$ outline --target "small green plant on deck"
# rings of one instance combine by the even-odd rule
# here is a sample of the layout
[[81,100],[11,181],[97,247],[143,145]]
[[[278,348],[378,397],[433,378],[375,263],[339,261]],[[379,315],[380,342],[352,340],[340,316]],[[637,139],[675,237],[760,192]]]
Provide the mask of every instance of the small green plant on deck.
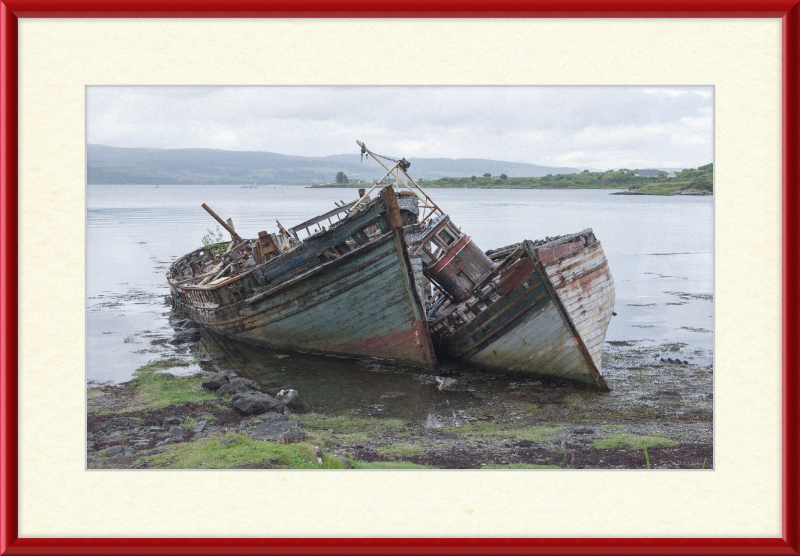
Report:
[[223,241],[223,235],[218,225],[217,224],[216,231],[207,228],[207,233],[202,238],[202,244],[212,252],[215,257],[219,256],[224,250],[224,246],[214,246],[214,245]]

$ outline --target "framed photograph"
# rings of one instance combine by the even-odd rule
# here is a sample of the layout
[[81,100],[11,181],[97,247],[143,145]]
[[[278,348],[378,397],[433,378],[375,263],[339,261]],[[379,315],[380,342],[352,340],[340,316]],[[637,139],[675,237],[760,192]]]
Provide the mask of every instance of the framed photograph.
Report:
[[[44,6],[23,1],[2,4],[2,415],[2,553],[244,553],[559,553],[797,554],[797,362],[798,30],[798,3],[678,6],[671,4],[502,5],[385,7],[288,5],[184,8],[170,4]],[[372,301],[345,317],[359,299],[340,296],[346,289]],[[555,349],[562,364],[547,367]]]

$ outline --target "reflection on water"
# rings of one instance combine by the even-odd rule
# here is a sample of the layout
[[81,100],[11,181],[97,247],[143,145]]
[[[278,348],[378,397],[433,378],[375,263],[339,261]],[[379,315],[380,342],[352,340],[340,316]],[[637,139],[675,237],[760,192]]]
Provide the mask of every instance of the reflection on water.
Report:
[[480,378],[468,374],[462,377],[446,379],[446,389],[439,389],[441,369],[435,372],[399,365],[383,360],[359,360],[274,350],[227,340],[217,335],[205,334],[202,349],[215,359],[217,367],[258,382],[266,393],[274,395],[280,390],[291,388],[300,392],[301,404],[297,411],[330,414],[353,413],[369,416],[396,417],[437,427],[462,423],[458,412],[470,412],[478,402],[473,393],[480,387],[482,396],[500,394],[503,387],[487,379],[486,385],[478,384]]

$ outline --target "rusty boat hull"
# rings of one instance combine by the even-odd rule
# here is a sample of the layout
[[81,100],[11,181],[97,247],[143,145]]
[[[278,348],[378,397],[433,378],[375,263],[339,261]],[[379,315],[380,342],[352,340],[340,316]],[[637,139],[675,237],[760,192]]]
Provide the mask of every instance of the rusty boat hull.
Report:
[[608,387],[602,375],[602,351],[607,328],[613,312],[615,299],[614,284],[602,247],[590,229],[552,241],[526,242],[505,248],[506,256],[496,259],[496,269],[491,277],[477,287],[470,299],[465,302],[442,307],[430,325],[433,341],[439,356],[454,359],[481,369],[505,372],[520,372],[567,380],[606,391]]
[[[436,360],[424,311],[414,277],[402,228],[392,228],[387,221],[384,204],[374,201],[358,213],[307,239],[299,247],[214,286],[182,284],[175,269],[168,276],[176,307],[211,332],[248,343],[310,353],[354,357],[379,357],[418,367],[435,368]],[[415,215],[403,210],[403,223],[412,223]],[[358,241],[356,249],[344,247],[347,242],[352,246]],[[179,260],[172,266],[182,268]]]

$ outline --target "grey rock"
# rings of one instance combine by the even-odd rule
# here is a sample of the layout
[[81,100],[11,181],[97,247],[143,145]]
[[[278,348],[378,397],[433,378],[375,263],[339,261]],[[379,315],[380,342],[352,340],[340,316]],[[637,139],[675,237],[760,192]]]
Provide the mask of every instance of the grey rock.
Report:
[[187,330],[183,330],[176,333],[175,336],[169,343],[173,345],[178,345],[186,343],[192,343],[198,341],[202,338],[202,334],[200,329],[189,329]]
[[202,382],[202,387],[209,390],[217,390],[221,387],[229,383],[229,379],[227,375],[223,372],[219,372],[212,375]]
[[282,414],[274,412],[267,412],[241,421],[238,428],[242,431],[252,430],[264,422],[288,421],[286,416]]
[[202,421],[198,421],[192,429],[192,433],[196,434],[199,433],[203,432],[206,426],[207,422],[206,420],[200,420]]
[[93,450],[95,445],[95,442],[89,441],[87,441],[87,447],[86,445],[87,450]]
[[305,438],[306,433],[298,422],[290,421],[273,421],[269,422],[263,422],[254,430],[247,434],[254,440],[285,443],[296,442]]
[[191,440],[196,440],[207,437],[207,433],[203,432],[204,433],[196,433],[192,435]]
[[175,438],[171,437],[157,443],[155,447],[159,447],[174,444],[182,442],[180,441],[182,440]]
[[260,392],[260,388],[258,384],[251,380],[243,378],[234,378],[229,381],[229,383],[222,386],[216,391],[216,396],[233,395],[238,393],[253,392]]
[[186,429],[181,426],[177,426],[169,429],[169,437],[174,438],[182,439],[186,434]]
[[299,395],[297,391],[293,389],[289,389],[285,390],[281,390],[276,396],[276,400],[277,399],[282,402],[287,406],[292,407],[296,407],[299,401]]
[[166,432],[166,429],[162,427],[154,426],[150,426],[152,427],[149,427],[147,432],[149,433]]
[[142,420],[138,418],[117,417],[108,418],[100,430],[107,431],[105,432],[115,429],[127,428],[131,426],[135,427],[140,426]]
[[227,445],[235,443],[237,441],[237,437],[233,437],[221,441],[220,440],[219,445]]
[[120,445],[117,445],[106,448],[103,452],[109,457],[115,457],[120,455],[124,453],[124,447]]
[[179,416],[171,416],[164,419],[162,426],[163,428],[168,430],[172,426],[176,426],[181,424],[184,418],[185,417]]
[[204,432],[204,433],[209,435],[214,434],[218,434],[226,432],[224,427],[217,426],[213,426],[211,427],[207,427]]
[[284,415],[279,413],[273,412],[268,412],[258,415],[256,415],[254,419],[261,421],[265,421],[269,422],[274,421],[286,421],[289,419]]
[[239,415],[256,415],[272,411],[282,413],[284,407],[282,402],[265,394],[255,393],[236,394],[233,399],[233,408]]

